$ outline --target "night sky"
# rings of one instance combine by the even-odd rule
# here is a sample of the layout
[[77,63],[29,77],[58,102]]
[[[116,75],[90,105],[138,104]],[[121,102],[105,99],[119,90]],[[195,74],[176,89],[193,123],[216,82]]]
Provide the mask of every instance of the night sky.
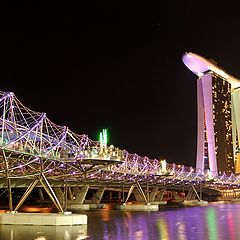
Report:
[[59,125],[66,125],[73,131],[80,134],[86,134],[95,141],[101,128],[107,128],[110,134],[109,143],[133,153],[151,158],[164,158],[169,162],[184,164],[188,166],[195,166],[197,122],[196,99],[196,76],[187,69],[182,61],[182,55],[186,52],[190,51],[214,60],[229,73],[236,77],[240,76],[240,22],[238,8],[219,1],[210,6],[193,0],[191,4],[184,1],[172,1],[164,4],[160,1],[153,1],[125,3],[119,1],[91,3],[83,5],[70,5],[64,11],[56,9],[45,12],[28,3],[17,6],[7,6],[1,9],[0,62],[0,90],[13,92],[24,105],[33,110],[46,113],[49,119]]

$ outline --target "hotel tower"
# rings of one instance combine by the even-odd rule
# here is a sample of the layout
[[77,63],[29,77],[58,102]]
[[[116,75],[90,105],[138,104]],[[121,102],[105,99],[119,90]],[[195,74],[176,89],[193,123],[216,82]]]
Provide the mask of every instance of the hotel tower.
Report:
[[239,151],[240,135],[240,80],[232,77],[210,60],[207,59],[193,53],[185,53],[183,56],[183,62],[190,70],[198,76],[197,83],[197,145],[196,170],[203,173],[208,170],[214,175],[223,174],[240,173],[240,155]]

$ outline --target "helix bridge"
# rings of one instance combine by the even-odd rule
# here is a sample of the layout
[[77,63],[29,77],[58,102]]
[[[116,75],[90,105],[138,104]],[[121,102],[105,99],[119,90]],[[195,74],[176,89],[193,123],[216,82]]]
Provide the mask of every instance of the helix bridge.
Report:
[[[93,141],[87,135],[75,133],[65,126],[60,126],[54,123],[43,113],[31,110],[23,105],[12,92],[0,92],[0,187],[8,190],[9,206],[10,211],[17,211],[35,187],[41,185],[45,190],[60,212],[64,211],[61,203],[53,190],[53,186],[80,186],[84,184],[96,185],[106,185],[114,188],[124,186],[132,187],[137,184],[139,188],[146,184],[150,187],[158,186],[161,187],[180,188],[194,185],[209,189],[238,189],[240,182],[240,176],[232,174],[230,176],[225,174],[212,176],[209,172],[204,173],[197,171],[192,167],[188,167],[172,163],[168,163],[164,160],[151,159],[133,154],[112,145],[108,145],[100,141]],[[24,183],[27,189],[15,207],[12,202],[13,195],[12,188],[22,185]]]

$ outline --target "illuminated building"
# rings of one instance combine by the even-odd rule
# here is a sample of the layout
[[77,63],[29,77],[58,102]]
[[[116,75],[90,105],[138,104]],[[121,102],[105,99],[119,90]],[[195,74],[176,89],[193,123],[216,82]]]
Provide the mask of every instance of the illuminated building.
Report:
[[204,172],[209,168],[212,174],[229,174],[235,171],[235,162],[237,158],[237,153],[236,149],[239,149],[240,123],[240,97],[238,88],[240,87],[240,81],[237,79],[229,75],[215,64],[213,62],[193,53],[186,53],[183,57],[184,64],[193,72],[198,76],[197,85],[197,103],[198,117],[197,146],[196,169]]
[[240,152],[238,151],[236,152],[235,165],[235,173],[238,173],[239,175],[240,171]]

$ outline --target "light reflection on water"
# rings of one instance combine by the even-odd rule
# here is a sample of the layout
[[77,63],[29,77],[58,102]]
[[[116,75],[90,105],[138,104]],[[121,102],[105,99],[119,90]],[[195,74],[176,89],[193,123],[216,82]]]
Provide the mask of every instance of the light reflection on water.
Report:
[[0,239],[7,240],[79,240],[83,239],[96,240],[181,240],[219,240],[224,239],[235,240],[240,239],[240,233],[239,229],[240,223],[240,204],[209,204],[208,206],[200,207],[171,208],[167,209],[162,209],[156,212],[132,212],[112,210],[102,210],[81,212],[88,215],[88,225],[78,226],[20,226],[0,225]]
[[56,240],[75,240],[86,239],[88,238],[87,233],[87,225],[75,226],[40,226],[12,225],[0,225],[0,239],[3,240]]
[[154,212],[131,212],[109,211],[95,211],[86,213],[89,221],[88,230],[89,239],[120,240],[201,240],[219,240],[224,239],[235,240],[240,239],[240,231],[238,231],[240,224],[240,204],[209,204],[208,206],[200,207],[170,208]]

